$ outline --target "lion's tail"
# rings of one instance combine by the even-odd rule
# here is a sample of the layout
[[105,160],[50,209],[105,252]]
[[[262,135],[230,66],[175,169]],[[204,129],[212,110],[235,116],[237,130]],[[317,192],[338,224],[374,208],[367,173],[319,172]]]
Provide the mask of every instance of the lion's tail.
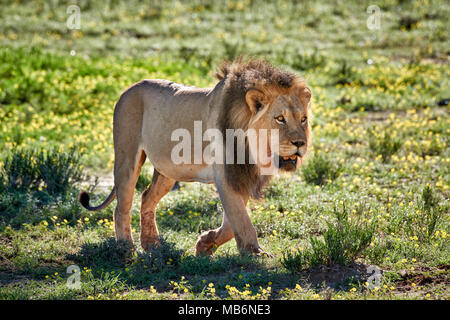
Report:
[[98,211],[103,209],[106,207],[115,199],[116,195],[116,190],[114,186],[112,190],[112,191],[104,202],[98,206],[92,208],[89,204],[90,198],[89,194],[85,191],[80,192],[78,196],[78,199],[81,205],[85,208],[90,211]]

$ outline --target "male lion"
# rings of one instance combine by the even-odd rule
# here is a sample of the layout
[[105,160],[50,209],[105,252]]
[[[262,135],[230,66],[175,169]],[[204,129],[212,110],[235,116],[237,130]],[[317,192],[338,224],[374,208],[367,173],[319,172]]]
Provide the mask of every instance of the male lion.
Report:
[[225,134],[226,129],[279,129],[279,155],[268,151],[270,157],[279,157],[278,170],[293,171],[300,165],[309,145],[310,129],[308,117],[311,92],[306,86],[305,81],[293,73],[281,70],[264,61],[253,59],[246,61],[239,59],[232,62],[224,62],[216,76],[219,81],[213,88],[201,88],[189,87],[164,80],[144,80],[133,85],[122,94],[115,107],[113,129],[115,157],[114,172],[114,186],[109,196],[101,205],[94,207],[89,206],[89,195],[85,192],[80,192],[79,201],[88,210],[95,211],[105,208],[117,195],[117,204],[114,215],[116,239],[132,242],[130,223],[130,211],[135,186],[142,166],[148,156],[155,169],[151,184],[143,194],[140,215],[140,242],[145,251],[150,245],[158,242],[158,230],[155,217],[155,209],[161,198],[170,191],[176,181],[197,181],[216,184],[224,209],[223,221],[221,227],[201,234],[196,245],[196,255],[213,253],[219,246],[235,237],[239,252],[264,254],[258,243],[256,231],[249,217],[246,207],[249,196],[258,197],[271,176],[261,174],[259,162],[239,164],[200,163],[175,165],[171,159],[171,152],[177,142],[172,141],[171,134],[177,129],[182,128],[194,135],[194,121],[202,121],[203,129],[216,128]]

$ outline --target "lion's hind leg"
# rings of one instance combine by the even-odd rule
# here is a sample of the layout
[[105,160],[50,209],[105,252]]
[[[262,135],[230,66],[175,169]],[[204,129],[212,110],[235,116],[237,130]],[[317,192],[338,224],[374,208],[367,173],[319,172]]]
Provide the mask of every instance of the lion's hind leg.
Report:
[[142,202],[140,216],[141,231],[140,238],[142,248],[147,251],[150,245],[158,242],[158,236],[159,234],[156,222],[156,207],[158,203],[173,187],[176,181],[161,174],[155,169],[150,186],[145,190],[142,196]]
[[116,240],[120,240],[128,242],[131,245],[133,245],[133,240],[131,231],[130,214],[134,192],[137,180],[146,157],[143,151],[138,152],[137,146],[134,150],[130,149],[128,153],[121,153],[120,156],[116,156],[115,167],[115,185],[117,197],[117,205],[114,214],[114,220]]

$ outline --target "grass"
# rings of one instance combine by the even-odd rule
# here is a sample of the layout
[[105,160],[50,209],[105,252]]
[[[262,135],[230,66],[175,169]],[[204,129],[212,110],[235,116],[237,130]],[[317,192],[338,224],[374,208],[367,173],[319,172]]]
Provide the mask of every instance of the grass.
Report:
[[55,149],[35,151],[37,150],[26,150],[16,149],[5,159],[2,171],[2,177],[4,177],[4,185],[12,189],[13,191],[18,190],[26,192],[35,191],[45,189],[51,195],[55,195],[60,194],[65,195],[71,184],[82,181],[82,167],[79,162],[79,156],[73,148],[68,154]]
[[[151,5],[133,1],[80,1],[81,30],[67,29],[67,2],[23,1],[1,4],[0,35],[0,299],[414,299],[448,299],[449,233],[449,130],[448,5],[446,1],[404,1],[386,0],[377,2],[383,14],[379,30],[368,30],[366,4],[356,1],[291,2],[252,0],[211,2],[197,0],[158,2]],[[132,230],[137,251],[131,252],[114,240],[112,217],[115,203],[101,212],[86,212],[77,202],[77,191],[88,189],[97,204],[108,195],[113,162],[112,119],[114,105],[123,89],[144,78],[163,78],[201,87],[215,85],[212,72],[221,61],[241,54],[266,58],[305,77],[313,93],[312,144],[302,170],[275,178],[266,189],[265,200],[251,200],[248,206],[262,246],[275,257],[265,258],[238,255],[234,239],[218,249],[214,256],[195,258],[193,248],[200,232],[220,226],[222,209],[214,186],[181,182],[180,189],[165,196],[156,210],[161,236],[161,245],[144,254],[138,242],[140,195],[151,181],[152,167],[146,163],[139,179],[131,214]],[[371,287],[372,265],[381,271],[381,285]],[[67,280],[79,279],[79,288],[67,286]],[[73,266],[79,267],[79,273],[72,273]]]
[[[374,236],[373,226],[366,226],[358,221],[355,223],[349,218],[348,213],[344,207],[342,211],[335,209],[336,223],[328,223],[328,228],[323,234],[323,239],[314,237],[310,237],[310,243],[311,249],[300,252],[295,256],[290,255],[282,262],[285,267],[292,271],[303,268],[302,264],[309,266],[316,267],[321,265],[330,266],[338,265],[345,266],[354,262],[358,257],[370,244]],[[298,266],[291,266],[292,262],[288,260],[297,260]]]
[[319,185],[323,185],[334,180],[338,177],[341,170],[340,165],[335,163],[334,159],[321,153],[308,160],[308,162],[302,169],[303,179],[308,183]]

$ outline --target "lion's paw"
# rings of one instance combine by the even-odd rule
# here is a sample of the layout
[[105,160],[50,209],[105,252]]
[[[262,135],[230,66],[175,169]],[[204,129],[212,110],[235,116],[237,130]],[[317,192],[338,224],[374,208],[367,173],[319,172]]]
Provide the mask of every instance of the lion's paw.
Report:
[[161,244],[160,241],[159,236],[154,236],[156,237],[150,237],[143,239],[141,237],[141,247],[147,252],[152,248],[157,247]]
[[263,250],[262,248],[258,247],[256,251],[253,252],[253,254],[259,257],[263,257],[274,258],[274,255]]
[[244,254],[248,254],[260,257],[266,257],[271,258],[275,257],[271,254],[265,251],[259,246],[255,246],[251,245],[247,246],[240,251]]
[[210,255],[214,253],[216,251],[217,247],[216,242],[215,244],[216,232],[215,230],[211,230],[205,232],[201,234],[196,244],[196,248],[195,253],[196,256],[206,255]]

